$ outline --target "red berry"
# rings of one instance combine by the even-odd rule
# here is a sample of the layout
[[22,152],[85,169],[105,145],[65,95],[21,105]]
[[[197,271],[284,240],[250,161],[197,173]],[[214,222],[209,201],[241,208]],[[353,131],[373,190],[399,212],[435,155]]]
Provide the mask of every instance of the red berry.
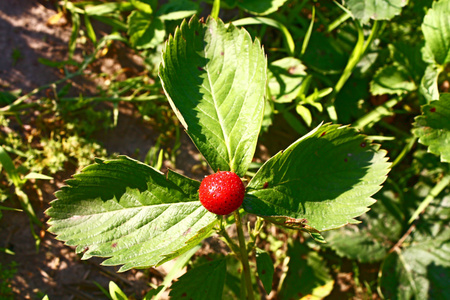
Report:
[[245,188],[241,180],[237,174],[227,171],[221,171],[205,177],[201,183],[199,190],[199,199],[203,206],[210,212],[220,215],[227,215],[239,208],[244,200]]

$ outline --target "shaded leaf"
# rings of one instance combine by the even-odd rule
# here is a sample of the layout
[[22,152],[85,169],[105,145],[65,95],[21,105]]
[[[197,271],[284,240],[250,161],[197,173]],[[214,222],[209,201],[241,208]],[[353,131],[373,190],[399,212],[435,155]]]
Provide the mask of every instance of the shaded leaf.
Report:
[[374,76],[371,82],[370,86],[370,90],[373,95],[394,94],[400,95],[405,93],[410,92],[416,89],[416,85],[408,72],[402,67],[395,65],[385,66],[379,69]]
[[314,251],[310,251],[304,244],[300,244],[298,241],[294,241],[293,244],[289,244],[287,254],[289,258],[288,271],[282,285],[279,299],[306,299],[322,299],[332,292],[334,282],[330,275],[325,261]]
[[266,61],[264,53],[258,41],[252,42],[250,35],[244,30],[240,30],[231,25],[226,26],[221,20],[208,19],[205,25],[195,17],[188,23],[184,21],[169,40],[163,53],[163,62],[160,67],[160,77],[171,105],[188,134],[214,171],[233,171],[242,177],[248,168],[254,153],[264,111],[264,96],[266,80]]
[[382,260],[387,255],[388,251],[395,243],[402,233],[402,225],[401,220],[392,213],[397,210],[391,206],[396,205],[393,193],[388,191],[376,197],[379,201],[371,207],[370,211],[361,217],[362,224],[346,226],[338,230],[329,231],[323,234],[328,244],[338,255],[357,260],[363,263],[373,262]]
[[448,226],[450,213],[450,198],[448,195],[448,191],[444,191],[445,197],[436,199],[433,206],[428,207],[425,214],[417,224],[416,229],[403,243],[404,247],[390,254],[382,264],[379,281],[380,289],[385,299],[447,299],[450,294],[450,287],[448,283],[450,272],[450,230]]
[[157,14],[161,20],[177,20],[189,17],[193,15],[197,12],[199,8],[197,3],[191,1],[181,0],[177,0],[173,1],[170,1],[162,6],[157,12]]
[[271,292],[272,288],[272,284],[274,273],[274,266],[271,258],[269,254],[265,251],[258,248],[256,248],[256,260],[258,276],[263,284],[265,290],[268,295]]
[[255,15],[266,15],[277,11],[287,0],[247,0],[245,1],[239,1],[237,2],[238,6],[246,11]]
[[415,118],[413,133],[419,138],[419,142],[429,147],[428,151],[440,156],[442,162],[450,162],[450,93],[446,93],[440,95],[440,100],[431,102],[428,104],[422,106],[422,115]]
[[425,46],[433,55],[436,63],[443,65],[450,62],[450,0],[442,0],[438,1],[434,1],[431,10],[430,8],[425,16],[422,26],[422,30],[425,38]]
[[335,73],[340,72],[344,69],[347,63],[348,59],[348,54],[343,51],[341,46],[328,36],[321,32],[316,32],[311,36],[308,47],[302,59],[306,66],[319,71],[325,74]]
[[373,145],[355,130],[348,127],[326,124],[316,128],[306,135],[295,142],[285,150],[280,152],[267,161],[260,169],[247,186],[247,194],[242,205],[247,212],[256,214],[284,226],[314,232],[337,228],[349,223],[353,224],[358,223],[354,218],[364,213],[375,202],[370,196],[377,192],[384,181],[390,165],[385,156],[386,152],[379,149],[379,145]]
[[215,260],[192,269],[179,278],[176,282],[172,284],[169,296],[173,299],[195,299],[197,300],[222,299],[222,294],[224,287],[226,275],[226,259],[221,259],[219,260]]
[[200,183],[170,171],[167,176],[148,166],[126,157],[121,157],[115,160],[100,161],[86,168],[79,174],[74,175],[74,179],[68,180],[66,186],[56,193],[57,200],[53,201],[46,213],[51,217],[49,231],[56,234],[58,239],[65,241],[69,245],[77,246],[77,254],[84,251],[83,260],[93,256],[111,257],[103,262],[104,265],[123,265],[119,271],[159,265],[185,252],[195,246],[204,238],[208,236],[217,219],[215,215],[210,213],[204,209],[194,191],[198,189]]
[[349,0],[347,4],[350,11],[351,11],[355,18],[360,19],[364,23],[368,23],[370,19],[377,20],[390,20],[395,16],[401,14],[402,7],[406,5],[408,1],[402,0]]

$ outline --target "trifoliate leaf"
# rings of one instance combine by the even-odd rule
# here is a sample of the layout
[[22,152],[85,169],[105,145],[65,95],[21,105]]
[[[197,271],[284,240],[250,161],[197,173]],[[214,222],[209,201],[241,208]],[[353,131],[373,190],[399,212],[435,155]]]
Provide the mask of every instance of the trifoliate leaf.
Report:
[[119,271],[159,265],[187,251],[209,235],[217,219],[215,215],[209,212],[201,205],[196,192],[200,183],[170,171],[167,176],[144,164],[123,156],[115,160],[100,161],[86,168],[79,174],[74,175],[74,179],[68,180],[66,186],[56,193],[57,200],[53,201],[46,213],[51,217],[49,231],[56,234],[58,239],[65,241],[69,245],[76,246],[77,253],[84,252],[83,259],[87,259],[93,256],[110,257],[102,263],[106,265],[123,265]]
[[172,108],[188,134],[214,171],[235,171],[240,177],[244,175],[253,157],[264,111],[264,97],[266,81],[266,58],[258,40],[253,42],[250,35],[243,29],[238,29],[231,24],[225,25],[221,20],[209,19],[204,23],[193,17],[189,23],[185,22],[175,32],[174,36],[170,37],[163,52],[163,62],[160,67],[160,77]]
[[354,129],[327,124],[316,128],[306,135],[295,142],[285,150],[275,155],[263,165],[247,186],[248,193],[244,199],[243,207],[247,212],[256,214],[284,226],[314,232],[337,228],[347,224],[359,223],[354,218],[366,212],[369,206],[375,202],[370,196],[377,192],[386,178],[390,165],[387,161],[386,152],[379,149],[379,145],[373,145]]
[[427,146],[429,151],[430,152],[440,156],[442,162],[450,162],[450,93],[446,93],[440,95],[440,100],[431,102],[421,107],[422,115],[415,118],[413,133],[419,138],[419,142]]

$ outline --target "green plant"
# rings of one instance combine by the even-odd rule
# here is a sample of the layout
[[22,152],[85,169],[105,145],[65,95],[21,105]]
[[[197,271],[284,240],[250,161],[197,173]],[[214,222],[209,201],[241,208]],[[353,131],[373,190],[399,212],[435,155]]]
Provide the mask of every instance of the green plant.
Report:
[[[98,160],[66,183],[49,210],[51,230],[86,257],[99,256],[107,258],[103,264],[122,265],[121,270],[156,266],[177,257],[175,265],[162,282],[153,283],[147,297],[157,299],[170,287],[171,298],[248,298],[270,292],[276,299],[323,298],[338,289],[340,275],[350,276],[351,288],[340,298],[449,299],[449,194],[449,90],[450,0],[392,1],[377,0],[345,1],[279,0],[237,1],[172,1],[163,4],[150,0],[127,1],[65,1],[59,9],[73,24],[67,61],[40,61],[63,72],[64,78],[23,95],[20,91],[0,92],[1,145],[15,168],[25,197],[31,185],[39,192],[38,184],[24,180],[27,173],[55,173],[70,165],[69,170],[91,164],[95,156],[107,157],[103,148],[94,135],[118,124],[120,106],[133,107],[160,135],[142,163],[126,157]],[[158,172],[164,165],[174,167],[181,143],[180,122],[211,168],[209,172],[234,171],[247,187],[242,205],[232,216],[216,216],[202,207],[198,193],[201,183],[172,171]],[[116,59],[118,48],[143,59],[137,71],[130,71],[124,64],[118,72],[100,73],[96,69],[104,57]],[[66,96],[72,79],[80,76],[102,82],[97,95]],[[13,174],[2,166],[0,202],[16,196]],[[226,246],[220,253],[197,252],[203,240],[207,242],[222,240]],[[181,24],[181,19],[195,14],[204,16],[209,8],[212,17]],[[120,288],[111,283],[107,297],[127,298]],[[188,272],[172,284],[178,271],[187,266]],[[387,163],[384,150],[372,142],[382,143],[393,163]],[[36,93],[46,90],[48,97],[36,99]],[[75,52],[82,55],[81,64],[75,57]]]
[[10,284],[11,279],[12,279],[17,271],[17,263],[13,261],[8,265],[6,266],[0,264],[0,297],[3,299],[14,299],[12,291]]
[[[83,258],[94,256],[111,257],[103,263],[109,265],[123,264],[120,271],[157,265],[174,258],[191,249],[214,231],[220,233],[242,265],[242,289],[238,292],[253,298],[253,283],[248,255],[258,251],[258,268],[266,270],[267,256],[264,251],[256,250],[254,242],[262,228],[263,220],[286,227],[307,232],[318,242],[324,241],[320,232],[357,222],[354,218],[365,212],[374,201],[369,197],[380,189],[380,184],[385,180],[389,165],[383,151],[349,127],[325,124],[319,126],[265,163],[247,185],[242,211],[234,211],[234,219],[227,220],[209,212],[201,205],[198,196],[200,183],[169,170],[166,176],[147,166],[125,157],[114,160],[99,160],[69,181],[67,186],[56,194],[58,199],[47,212],[51,226],[49,230],[70,244],[77,245],[77,252],[84,252]],[[226,26],[221,20],[208,19],[205,23],[193,18],[189,23],[184,22],[169,39],[163,54],[160,76],[171,105],[189,135],[213,170],[231,171],[242,177],[249,167],[254,153],[263,115],[266,68],[265,56],[258,41],[252,41],[248,33],[231,25]],[[172,288],[171,296],[189,295],[196,299],[205,293],[203,286],[208,286],[208,297],[221,296],[225,282],[226,259],[218,259],[206,266],[200,266],[184,275]],[[258,215],[258,221],[251,230],[253,243],[245,241],[241,213]],[[236,222],[237,242],[227,234],[226,228]],[[266,288],[270,286],[268,277],[263,276]],[[212,268],[212,273],[201,272],[202,268]]]

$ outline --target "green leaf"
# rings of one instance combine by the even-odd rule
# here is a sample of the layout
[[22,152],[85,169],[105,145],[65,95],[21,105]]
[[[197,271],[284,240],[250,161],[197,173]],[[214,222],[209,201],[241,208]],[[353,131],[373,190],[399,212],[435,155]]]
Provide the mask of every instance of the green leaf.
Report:
[[258,25],[267,25],[279,29],[283,36],[284,41],[286,50],[290,56],[293,56],[295,52],[295,43],[290,32],[287,27],[280,22],[276,20],[270,18],[264,17],[250,17],[232,21],[235,26]]
[[109,293],[111,297],[112,300],[128,300],[128,298],[126,295],[114,281],[110,281],[109,284]]
[[189,17],[193,15],[198,11],[199,7],[197,3],[191,1],[181,0],[175,0],[165,4],[157,12],[157,14],[161,20],[177,20]]
[[348,55],[336,41],[324,33],[320,32],[314,32],[311,37],[307,48],[302,60],[308,67],[319,71],[324,74],[339,73],[345,68],[348,60]]
[[48,180],[52,180],[53,178],[53,177],[38,173],[35,172],[31,172],[25,176],[24,179],[35,179]]
[[222,299],[222,294],[224,287],[226,275],[226,259],[221,259],[219,260],[215,260],[190,270],[182,276],[171,286],[170,299],[176,300],[177,299],[195,299],[197,300]]
[[283,281],[280,294],[279,299],[322,299],[329,295],[333,288],[334,282],[330,275],[325,261],[314,251],[310,251],[304,244],[300,244],[298,241],[294,241],[293,244],[289,244],[287,254],[289,258],[288,271],[286,277]]
[[440,95],[440,100],[431,102],[428,104],[422,106],[422,115],[415,118],[413,133],[419,138],[419,142],[427,146],[428,146],[428,151],[437,155],[440,155],[442,162],[450,162],[450,93],[445,93]]
[[153,12],[153,10],[150,4],[151,3],[145,3],[149,1],[130,0],[130,2],[134,7],[143,12],[147,14],[152,14]]
[[382,264],[379,281],[379,287],[385,299],[448,299],[450,295],[450,287],[448,280],[450,272],[450,230],[448,226],[450,213],[450,198],[447,191],[442,192],[446,197],[435,200],[433,206],[427,208],[426,212],[422,219],[417,223],[415,231],[405,240],[402,247],[391,253]]
[[442,69],[438,66],[434,64],[429,64],[431,65],[428,65],[422,78],[419,91],[425,98],[428,101],[434,100],[439,98],[438,79],[439,75],[442,71]]
[[406,5],[408,1],[402,0],[349,0],[347,4],[350,11],[351,11],[355,18],[360,19],[364,23],[368,23],[370,19],[377,20],[390,20],[395,16],[401,14],[402,7]]
[[96,35],[94,29],[92,25],[88,14],[85,14],[84,16],[84,20],[86,29],[86,33],[88,37],[89,37],[94,44],[96,44],[97,40]]
[[298,59],[291,57],[285,57],[285,58],[272,62],[269,67],[268,82],[270,97],[273,101],[280,103],[288,103],[293,101],[299,93],[303,81],[307,75],[305,71],[306,67]]
[[274,222],[290,228],[300,229],[309,232],[315,232],[337,228],[347,224],[360,223],[354,218],[366,212],[369,206],[375,202],[370,196],[376,193],[386,178],[390,164],[385,156],[386,152],[379,149],[379,145],[373,145],[354,129],[342,126],[326,124],[316,128],[270,159],[263,165],[247,186],[247,194],[242,205],[247,212],[256,214]]
[[67,181],[67,185],[56,193],[57,200],[53,201],[46,213],[51,218],[49,231],[56,234],[58,239],[65,241],[69,245],[77,246],[77,253],[84,252],[83,259],[87,259],[93,256],[111,257],[103,262],[104,265],[123,265],[119,271],[124,271],[134,268],[141,268],[159,265],[191,249],[210,234],[211,229],[216,223],[217,217],[205,209],[198,200],[198,189],[200,183],[170,171],[167,176],[148,166],[126,157],[120,157],[116,160],[100,161],[84,169],[80,174],[76,174],[73,179]]
[[20,187],[22,185],[22,181],[14,164],[8,153],[6,152],[2,146],[0,146],[0,164],[1,166],[5,171],[9,178],[16,187]]
[[129,11],[134,9],[133,5],[131,3],[127,2],[110,2],[108,3],[104,3],[96,5],[86,7],[85,10],[86,14],[90,16],[102,16],[114,13],[120,11]]
[[163,62],[160,67],[160,76],[165,91],[171,105],[192,140],[214,171],[220,170],[224,171],[231,170],[243,177],[253,157],[264,111],[264,98],[266,79],[266,61],[264,53],[258,41],[252,42],[250,35],[243,29],[239,30],[232,25],[226,25],[220,20],[208,19],[205,25],[194,16],[189,23],[183,21],[181,27],[176,29],[174,36],[170,37],[163,52]]
[[80,22],[80,18],[79,14],[72,12],[71,17],[72,25],[72,29],[68,45],[68,51],[69,61],[73,57],[77,44],[77,38],[79,34]]
[[[176,259],[169,272],[165,276],[163,281],[157,289],[152,291],[154,291],[152,296],[156,296],[153,300],[159,299],[162,294],[163,294],[174,279],[179,276],[179,274],[182,270],[188,263],[194,254],[201,248],[201,244],[199,244],[186,252]],[[170,263],[172,262],[167,262]]]
[[392,65],[390,66],[385,66],[379,69],[374,76],[370,84],[370,90],[373,95],[394,94],[398,95],[410,92],[416,89],[416,86],[413,80],[410,76],[407,70],[400,66],[396,65]]
[[165,37],[165,29],[164,22],[159,18],[143,12],[139,11],[133,11],[128,18],[128,34],[130,37],[130,42],[132,46],[138,49],[143,49],[152,48],[157,46],[163,42]]
[[450,62],[450,22],[449,18],[450,14],[450,0],[441,0],[439,1],[434,1],[431,10],[430,8],[425,16],[422,26],[422,30],[425,38],[425,46],[433,55],[436,63],[443,65]]
[[311,126],[312,120],[312,116],[310,110],[304,106],[300,104],[299,103],[296,107],[296,111],[303,119],[309,128]]
[[365,263],[380,261],[387,255],[388,251],[398,239],[402,233],[402,222],[391,212],[396,210],[391,207],[396,205],[393,193],[388,191],[376,197],[381,200],[374,204],[369,212],[361,217],[362,224],[346,226],[338,230],[329,231],[323,234],[329,246],[339,255],[352,259],[356,259],[360,262]]
[[265,290],[268,295],[271,292],[272,288],[272,284],[274,272],[274,266],[271,258],[269,254],[265,251],[261,249],[257,248],[256,249],[256,260],[258,276],[263,284]]
[[245,1],[239,1],[237,2],[238,6],[246,11],[255,15],[260,15],[260,16],[269,14],[277,11],[287,0],[247,0]]

